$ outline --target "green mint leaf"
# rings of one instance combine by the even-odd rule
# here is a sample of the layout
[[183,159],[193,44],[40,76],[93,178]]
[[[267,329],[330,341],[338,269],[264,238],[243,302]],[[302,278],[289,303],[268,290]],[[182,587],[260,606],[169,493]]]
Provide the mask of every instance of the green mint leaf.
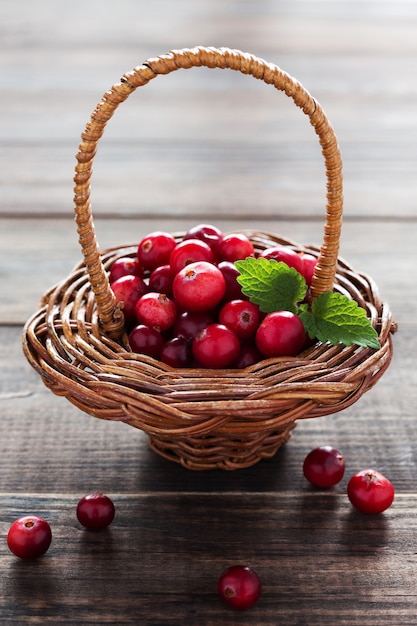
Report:
[[323,342],[329,341],[334,345],[341,343],[347,346],[354,344],[364,347],[380,348],[377,334],[363,308],[359,307],[358,303],[341,294],[328,292],[317,297],[312,303],[311,312],[303,305],[300,309],[299,316],[311,338],[316,338]]
[[269,313],[280,310],[287,310],[298,314],[297,303],[303,300],[307,291],[307,286],[305,280],[294,268],[290,268],[286,263],[270,259],[249,257],[244,260],[236,261],[235,265],[241,274],[236,278],[242,288],[242,292],[265,313]]

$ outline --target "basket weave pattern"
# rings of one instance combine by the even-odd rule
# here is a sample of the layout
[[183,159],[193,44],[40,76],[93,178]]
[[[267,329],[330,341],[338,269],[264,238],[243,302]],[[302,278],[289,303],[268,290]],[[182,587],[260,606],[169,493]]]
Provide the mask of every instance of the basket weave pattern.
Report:
[[[97,418],[121,421],[148,433],[151,447],[158,453],[191,469],[236,469],[252,465],[261,459],[271,457],[288,438],[297,420],[334,413],[351,405],[378,380],[390,363],[392,352],[392,334],[396,328],[388,306],[380,300],[376,286],[368,276],[357,272],[338,256],[343,206],[341,157],[335,135],[321,107],[300,84],[276,66],[248,54],[227,49],[196,48],[177,51],[150,60],[128,73],[102,97],[86,127],[78,152],[75,179],[75,213],[79,240],[84,259],[67,277],[43,296],[40,309],[27,321],[23,334],[23,350],[29,362],[40,374],[44,382],[55,394],[64,396],[83,411]],[[321,247],[304,246],[268,233],[245,231],[258,251],[279,243],[291,246],[295,251],[317,255],[318,262],[312,285],[312,298],[332,289],[349,296],[366,310],[378,335],[381,347],[377,349],[317,344],[297,357],[267,359],[243,370],[175,369],[151,358],[131,352],[125,332],[123,314],[116,302],[108,281],[108,270],[118,257],[136,255],[137,243],[101,252],[96,240],[90,198],[92,166],[98,142],[116,108],[132,93],[158,75],[195,66],[236,70],[262,80],[287,94],[309,118],[322,147],[327,183],[327,201],[323,240]]]

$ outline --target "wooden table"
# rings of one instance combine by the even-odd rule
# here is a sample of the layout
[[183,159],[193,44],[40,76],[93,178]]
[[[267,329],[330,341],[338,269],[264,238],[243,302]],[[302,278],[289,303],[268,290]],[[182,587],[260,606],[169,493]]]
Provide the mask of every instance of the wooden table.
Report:
[[[1,624],[141,624],[162,626],[191,624],[322,625],[399,626],[417,624],[417,545],[415,532],[417,451],[416,297],[415,292],[417,87],[416,74],[417,5],[401,0],[254,2],[140,2],[94,3],[75,0],[63,7],[50,0],[13,2],[5,0],[0,9],[2,29],[0,124],[1,141],[0,314],[0,618]],[[121,424],[96,420],[48,391],[23,357],[20,344],[23,323],[37,309],[40,296],[81,260],[72,215],[72,175],[80,133],[101,95],[127,70],[156,54],[196,44],[241,48],[277,64],[300,80],[323,105],[337,133],[345,162],[345,216],[341,255],[374,278],[398,321],[393,364],[376,387],[343,413],[299,423],[290,441],[273,459],[237,472],[191,472],[150,452],[145,434]],[[257,227],[307,243],[322,242],[324,192],[322,156],[307,120],[284,96],[252,79],[232,73],[199,69],[159,78],[127,101],[108,127],[95,164],[93,199],[98,237],[102,248],[134,242],[153,229],[177,231],[208,220],[226,230]],[[381,516],[364,516],[353,510],[346,496],[347,480],[355,471],[371,466],[383,472],[396,486],[394,505]],[[5,539],[11,521],[26,513],[41,514],[51,522],[54,540],[46,556],[34,562],[19,561],[9,553]],[[246,563],[259,571],[264,593],[256,606],[240,614],[226,608],[217,596],[216,583],[221,570],[234,563]],[[310,449],[325,443],[343,450],[347,465],[345,479],[328,492],[312,489],[302,476],[302,461]],[[75,517],[75,506],[82,495],[98,489],[113,497],[118,513],[109,530],[97,533],[83,531]]]

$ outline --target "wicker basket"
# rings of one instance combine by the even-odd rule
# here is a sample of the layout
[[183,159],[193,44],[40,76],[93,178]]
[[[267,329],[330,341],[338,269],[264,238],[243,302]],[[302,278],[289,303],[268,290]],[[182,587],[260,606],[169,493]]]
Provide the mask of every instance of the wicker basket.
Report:
[[[29,362],[40,374],[44,382],[55,394],[64,396],[83,411],[95,417],[124,422],[147,433],[152,447],[156,452],[191,469],[233,469],[247,467],[274,455],[279,447],[288,440],[296,420],[334,413],[351,405],[378,380],[390,363],[392,352],[391,336],[396,328],[388,306],[381,301],[376,286],[370,278],[356,271],[338,257],[343,204],[342,193],[342,163],[336,137],[320,105],[298,82],[277,67],[251,55],[230,49],[197,48],[176,51],[147,61],[127,74],[102,97],[85,129],[77,156],[75,180],[75,212],[80,244],[84,259],[70,275],[43,296],[40,309],[26,323],[23,334],[23,350]],[[320,248],[300,245],[267,233],[245,231],[258,251],[278,243],[289,245],[297,251],[317,255],[318,262],[312,286],[312,298],[331,289],[348,295],[365,308],[378,334],[380,350],[318,343],[297,357],[267,359],[243,370],[175,369],[152,358],[130,352],[124,327],[123,315],[116,303],[108,282],[108,269],[117,258],[136,254],[137,245],[114,248],[101,253],[96,240],[90,200],[92,164],[100,137],[117,107],[137,88],[159,75],[196,66],[236,70],[262,80],[283,92],[308,116],[321,144],[327,182],[327,202],[323,241]]]

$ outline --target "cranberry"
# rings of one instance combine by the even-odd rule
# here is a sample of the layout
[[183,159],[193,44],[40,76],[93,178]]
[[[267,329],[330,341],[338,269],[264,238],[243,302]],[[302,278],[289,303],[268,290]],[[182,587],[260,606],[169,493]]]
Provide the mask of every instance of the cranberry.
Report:
[[177,244],[176,240],[171,234],[161,231],[155,231],[143,238],[138,245],[137,255],[139,262],[143,268],[151,271],[157,267],[169,263],[169,259],[171,252]]
[[293,268],[301,274],[303,273],[303,262],[302,257],[298,254],[292,249],[286,246],[273,246],[262,251],[259,256],[263,258],[276,260],[278,262],[285,262],[288,266]]
[[193,338],[202,330],[210,324],[214,323],[214,317],[210,312],[202,311],[185,311],[178,316],[175,322],[173,330],[175,336],[183,337],[188,340]]
[[246,339],[255,334],[260,322],[259,308],[254,304],[248,301],[242,300],[233,300],[226,303],[219,312],[219,322],[234,331],[237,336],[242,339]]
[[235,565],[225,570],[220,577],[218,581],[218,592],[220,596],[226,604],[236,609],[242,610],[247,609],[254,605],[258,600],[261,594],[262,588],[261,582],[259,577],[255,571],[247,566]]
[[303,265],[301,272],[308,286],[312,285],[311,284],[315,269],[318,259],[312,255],[305,254],[301,256]]
[[123,302],[123,311],[127,326],[135,323],[136,319],[135,310],[136,304],[140,297],[146,293],[147,287],[143,279],[137,276],[127,275],[118,279],[110,285],[117,302]]
[[342,480],[345,469],[345,461],[343,455],[336,449],[330,446],[321,446],[314,449],[305,457],[303,465],[303,472],[306,479],[312,484],[317,487],[326,488],[336,485]]
[[[117,302],[123,302],[124,311],[131,349],[135,352],[158,358],[175,367],[188,367],[194,358],[197,366],[218,367],[245,368],[269,356],[294,356],[311,344],[299,318],[288,312],[280,311],[266,315],[243,294],[238,279],[240,273],[235,266],[234,262],[257,254],[248,235],[236,232],[226,235],[213,225],[202,223],[189,229],[181,240],[164,231],[154,231],[143,238],[138,245],[136,258],[122,257],[114,262],[108,277],[123,275],[111,281]],[[308,280],[313,267],[311,259],[316,263],[315,257],[307,254],[298,255],[291,247],[275,245],[261,252],[260,256],[277,259],[304,271]],[[210,326],[226,327],[232,333],[222,346],[208,338],[201,333]],[[195,343],[190,360],[187,354],[190,349],[182,339]],[[219,356],[205,354],[212,343]],[[196,355],[200,349],[203,354],[200,359]],[[241,345],[236,352],[236,340]],[[206,348],[199,348],[201,341]],[[232,353],[226,357],[223,353]]]
[[252,243],[244,234],[234,233],[233,234],[225,235],[219,243],[218,254],[221,259],[232,262],[244,259],[251,256],[255,256],[255,251]]
[[7,537],[8,546],[12,553],[20,558],[25,559],[37,558],[45,554],[51,544],[52,534],[49,523],[41,517],[28,515],[18,519],[10,526]]
[[112,283],[119,278],[127,275],[142,276],[141,268],[139,262],[137,258],[125,257],[120,257],[114,261],[110,269],[109,275],[109,279],[110,283]]
[[223,325],[215,323],[208,326],[197,335],[192,342],[192,350],[196,361],[205,367],[216,369],[228,367],[237,358],[240,348],[239,340],[235,333]]
[[141,324],[139,324],[132,329],[128,337],[130,346],[133,352],[139,353],[158,358],[162,349],[164,344],[164,340],[161,334],[154,328]]
[[229,261],[220,261],[217,266],[222,273],[225,279],[226,283],[226,290],[224,298],[225,302],[226,301],[237,299],[248,299],[242,292],[241,285],[237,282],[237,278],[240,274],[233,262]]
[[183,337],[174,337],[165,343],[159,357],[161,361],[173,367],[183,368],[184,367],[189,367],[191,363],[191,349],[189,341]]
[[111,499],[107,496],[99,492],[97,492],[84,496],[78,503],[76,513],[79,522],[86,528],[92,530],[99,530],[108,527],[112,522],[115,515],[115,507]]
[[187,231],[183,239],[199,239],[207,243],[216,255],[218,249],[219,243],[223,235],[221,231],[216,227],[212,225],[208,224],[198,224]]
[[157,267],[153,270],[149,277],[149,290],[158,292],[163,293],[170,297],[172,294],[172,286],[174,275],[169,264]]
[[214,265],[205,261],[200,261],[188,265],[178,272],[175,277],[173,283],[173,292],[175,300],[179,307],[184,310],[197,311],[206,311],[215,307],[222,299],[224,295],[226,286],[224,277],[220,270]]
[[198,239],[189,239],[179,243],[172,251],[170,256],[169,263],[173,273],[177,273],[186,266],[197,261],[206,261],[210,263],[214,261],[214,256],[212,251],[208,244]]
[[264,319],[261,323],[256,333],[256,344],[260,352],[266,357],[294,356],[300,352],[304,346],[306,341],[306,333],[303,324],[296,314],[286,311],[277,311],[266,315]]
[[379,472],[373,469],[367,469],[358,472],[351,477],[348,483],[347,490],[348,497],[353,506],[363,513],[370,514],[377,514],[381,513],[390,507],[394,499],[395,491],[391,482]]
[[156,292],[148,292],[141,297],[137,302],[135,308],[136,319],[139,324],[144,324],[152,327],[161,332],[165,331],[172,327],[175,321],[177,313],[177,309],[174,301],[169,298],[164,294]]
[[240,350],[237,359],[233,362],[232,366],[235,368],[242,369],[250,366],[262,360],[263,356],[259,351],[254,343],[250,342],[248,343],[241,343]]

